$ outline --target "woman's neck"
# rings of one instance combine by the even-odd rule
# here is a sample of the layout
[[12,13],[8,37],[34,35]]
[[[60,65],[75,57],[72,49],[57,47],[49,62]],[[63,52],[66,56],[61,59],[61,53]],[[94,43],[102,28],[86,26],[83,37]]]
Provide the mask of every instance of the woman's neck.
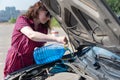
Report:
[[33,19],[34,24],[36,25],[40,24],[40,23],[39,19]]
[[40,21],[37,19],[33,19],[34,25],[34,29],[37,30],[38,30],[38,26],[39,27],[38,25],[40,24]]

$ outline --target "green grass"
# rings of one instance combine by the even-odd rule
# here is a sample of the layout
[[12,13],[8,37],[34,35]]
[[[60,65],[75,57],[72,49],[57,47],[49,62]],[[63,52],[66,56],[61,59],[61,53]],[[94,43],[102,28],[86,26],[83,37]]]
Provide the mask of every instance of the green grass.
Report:
[[60,25],[56,19],[54,18],[52,18],[51,23],[51,25],[49,26],[54,27],[60,27]]

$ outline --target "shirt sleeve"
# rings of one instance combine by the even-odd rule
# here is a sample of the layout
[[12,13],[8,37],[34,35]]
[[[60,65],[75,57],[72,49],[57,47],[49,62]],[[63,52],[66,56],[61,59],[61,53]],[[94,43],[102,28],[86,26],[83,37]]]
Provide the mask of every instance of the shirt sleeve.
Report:
[[15,29],[19,31],[24,27],[27,26],[31,27],[30,26],[29,22],[28,24],[28,19],[23,16],[22,16],[18,17],[18,18],[15,25]]

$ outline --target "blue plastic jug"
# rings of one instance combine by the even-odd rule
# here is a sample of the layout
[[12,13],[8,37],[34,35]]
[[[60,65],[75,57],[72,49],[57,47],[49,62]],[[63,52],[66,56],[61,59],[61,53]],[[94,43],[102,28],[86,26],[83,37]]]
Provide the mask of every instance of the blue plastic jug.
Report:
[[57,60],[61,59],[64,54],[66,50],[63,45],[59,44],[49,44],[51,45],[44,46],[40,48],[38,48],[34,50],[34,54],[32,55],[34,55],[34,59],[37,65],[38,64],[46,64]]

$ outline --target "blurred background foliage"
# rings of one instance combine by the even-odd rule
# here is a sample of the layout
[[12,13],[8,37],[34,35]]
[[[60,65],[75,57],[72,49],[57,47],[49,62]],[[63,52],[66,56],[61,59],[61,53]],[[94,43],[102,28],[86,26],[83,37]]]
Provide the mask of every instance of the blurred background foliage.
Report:
[[57,20],[53,17],[51,21],[51,25],[49,26],[54,27],[60,27],[60,25]]
[[9,21],[7,22],[11,23],[15,23],[16,22],[16,18],[11,17]]
[[106,0],[107,3],[115,14],[118,15],[120,15],[120,0]]

